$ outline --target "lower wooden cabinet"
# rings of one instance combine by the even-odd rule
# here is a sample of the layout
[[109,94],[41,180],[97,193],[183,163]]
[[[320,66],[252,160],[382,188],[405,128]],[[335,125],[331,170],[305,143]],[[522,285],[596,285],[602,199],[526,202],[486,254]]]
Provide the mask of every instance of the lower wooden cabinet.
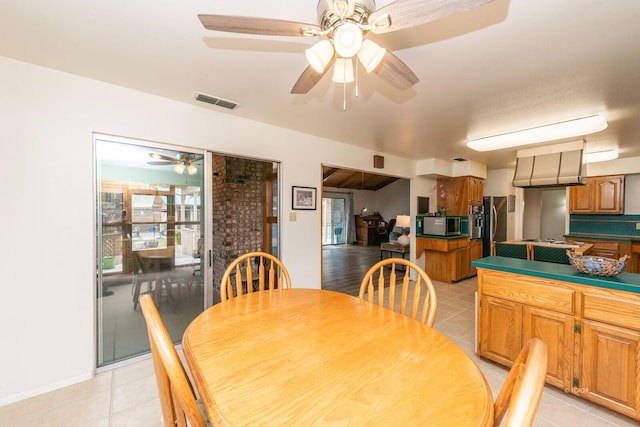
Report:
[[577,284],[501,271],[478,269],[478,355],[510,367],[525,342],[534,337],[542,339],[548,346],[548,358],[547,383],[636,419],[640,421],[640,294]]
[[452,273],[452,277],[454,281],[458,281],[463,279],[469,276],[471,267],[470,263],[469,250],[468,246],[464,246],[459,248],[455,251],[455,256],[456,266]]
[[582,325],[582,367],[579,386],[575,392],[590,400],[632,417],[639,419],[638,404],[638,381],[640,346],[640,332],[632,330],[590,321],[584,321]]
[[453,239],[423,238],[421,237],[416,239],[416,258],[419,258],[424,251],[425,253],[425,270],[431,279],[450,283],[470,277],[476,274],[476,269],[470,265],[472,261],[482,258],[482,240],[478,239],[470,240],[466,237]]
[[631,244],[631,255],[630,262],[627,263],[628,272],[640,273],[640,242],[635,242]]
[[[469,261],[470,263],[483,257],[483,248],[482,243],[483,243],[481,239],[473,239],[475,240],[470,240],[469,245]],[[475,267],[470,265],[469,276],[476,275],[477,271]]]
[[548,354],[547,383],[560,388],[566,389],[572,386],[572,352],[574,341],[574,320],[573,316],[535,307],[523,306],[522,335],[522,342],[525,343],[532,338],[537,337],[541,339],[547,344]]
[[[479,335],[478,350],[480,355],[501,364],[510,366],[522,347],[522,336],[521,332],[522,314],[522,304],[499,298],[494,298],[490,296],[483,296],[480,301],[481,310],[479,310],[480,319],[479,324],[485,326]],[[486,325],[508,325],[508,327],[500,328]]]

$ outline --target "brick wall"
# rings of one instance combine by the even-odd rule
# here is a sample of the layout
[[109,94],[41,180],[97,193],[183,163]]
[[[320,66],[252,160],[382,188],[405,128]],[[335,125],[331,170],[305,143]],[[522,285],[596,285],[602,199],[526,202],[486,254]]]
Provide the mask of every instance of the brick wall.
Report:
[[212,200],[213,222],[213,278],[214,288],[218,288],[225,269],[235,258],[247,252],[263,250],[263,236],[264,162],[252,160],[214,155],[213,160]]

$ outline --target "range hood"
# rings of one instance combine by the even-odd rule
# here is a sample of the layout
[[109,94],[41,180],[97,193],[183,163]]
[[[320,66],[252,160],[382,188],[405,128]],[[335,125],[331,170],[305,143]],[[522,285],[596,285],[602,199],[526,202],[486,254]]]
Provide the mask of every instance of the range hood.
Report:
[[512,184],[516,187],[536,188],[541,187],[560,187],[586,184],[587,178],[586,165],[583,159],[585,145],[584,141],[575,142],[524,150],[518,150],[516,168]]

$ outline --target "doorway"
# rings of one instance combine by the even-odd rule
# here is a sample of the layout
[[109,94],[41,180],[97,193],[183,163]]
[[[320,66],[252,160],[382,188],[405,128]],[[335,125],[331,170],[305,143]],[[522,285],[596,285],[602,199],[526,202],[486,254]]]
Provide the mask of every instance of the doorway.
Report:
[[410,180],[401,178],[342,168],[334,166],[322,165],[323,176],[321,224],[322,230],[322,288],[357,295],[362,278],[368,269],[380,259],[380,243],[398,233],[388,233],[387,228],[377,228],[369,230],[372,238],[366,240],[366,244],[355,244],[365,242],[358,238],[356,223],[358,218],[369,217],[378,219],[385,224],[400,215],[408,215],[410,211]]
[[136,141],[97,136],[95,140],[96,163],[97,263],[97,366],[102,367],[149,352],[146,327],[138,302],[139,296],[146,293],[152,294],[174,342],[179,342],[186,326],[204,309],[206,269],[201,268],[201,256],[204,237],[204,157],[207,153],[156,145],[145,145]]

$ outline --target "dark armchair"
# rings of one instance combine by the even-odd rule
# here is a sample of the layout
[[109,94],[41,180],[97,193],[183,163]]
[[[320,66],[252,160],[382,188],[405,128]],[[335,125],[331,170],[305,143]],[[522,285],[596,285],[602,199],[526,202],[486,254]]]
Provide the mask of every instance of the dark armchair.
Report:
[[379,241],[382,243],[390,241],[390,236],[395,226],[396,220],[397,219],[393,218],[383,226],[378,227]]

